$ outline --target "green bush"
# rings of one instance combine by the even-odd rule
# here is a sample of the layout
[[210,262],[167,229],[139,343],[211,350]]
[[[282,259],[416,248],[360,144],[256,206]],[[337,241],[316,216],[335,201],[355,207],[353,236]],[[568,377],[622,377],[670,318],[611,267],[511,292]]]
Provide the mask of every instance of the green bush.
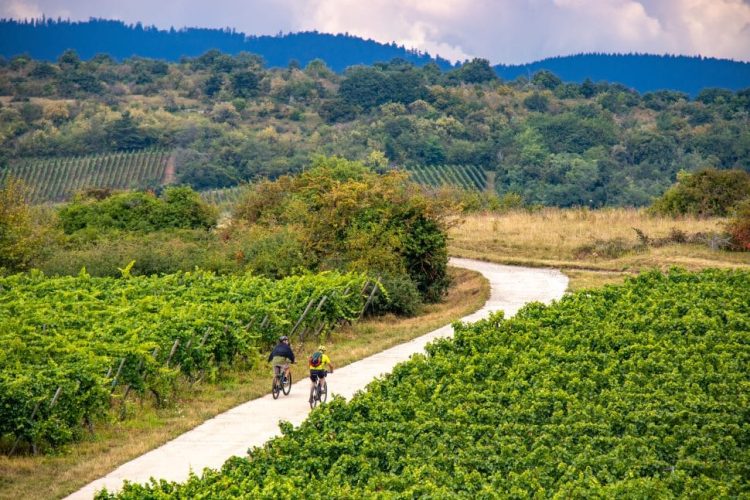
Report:
[[678,175],[677,183],[665,192],[663,196],[655,201],[650,210],[654,213],[673,216],[684,215],[693,215],[705,217],[718,216],[726,216],[737,203],[750,197],[750,173],[738,169],[726,170],[719,170],[711,168],[706,168],[692,174],[682,173]]
[[275,227],[252,226],[246,230],[237,232],[232,235],[235,259],[237,263],[255,274],[275,278],[281,278],[300,273],[309,268],[311,264],[300,239],[300,234],[293,226]]
[[150,192],[127,192],[114,194],[101,200],[81,197],[61,208],[59,212],[60,222],[65,233],[71,234],[86,228],[98,230],[119,230],[148,232],[171,228],[190,229],[207,229],[216,226],[218,215],[216,209],[204,202],[197,193],[188,187],[172,187],[166,189],[160,199]]
[[28,189],[23,181],[7,176],[0,184],[0,268],[6,268],[12,271],[26,270],[49,249],[56,236],[45,210],[38,207],[32,207],[27,203]]
[[[407,276],[415,283],[424,300],[432,302],[440,299],[449,284],[447,273],[447,208],[427,196],[419,186],[408,181],[405,174],[393,171],[380,176],[361,163],[339,158],[318,157],[311,167],[297,177],[282,177],[275,181],[264,181],[252,187],[235,208],[234,217],[237,228],[259,226],[265,228],[278,239],[286,233],[282,247],[289,250],[285,258],[291,257],[293,262],[302,262],[310,270],[338,269]],[[268,253],[256,244],[260,256]]]
[[400,275],[395,275],[391,276],[386,276],[381,278],[381,283],[386,291],[385,293],[377,293],[374,298],[369,309],[369,312],[376,315],[380,315],[390,313],[402,316],[413,316],[417,314],[422,306],[422,301],[420,293],[416,285],[408,276]]
[[136,261],[130,273],[136,275],[166,274],[182,271],[190,271],[196,268],[223,273],[242,271],[243,266],[233,258],[232,248],[212,235],[200,230],[174,230],[140,234],[124,232],[111,232],[103,236],[98,232],[93,236],[85,231],[81,231],[68,240],[67,245],[56,248],[47,259],[40,262],[37,266],[47,275],[53,276],[76,275],[85,267],[89,275],[99,277],[119,277],[122,269],[132,261]]

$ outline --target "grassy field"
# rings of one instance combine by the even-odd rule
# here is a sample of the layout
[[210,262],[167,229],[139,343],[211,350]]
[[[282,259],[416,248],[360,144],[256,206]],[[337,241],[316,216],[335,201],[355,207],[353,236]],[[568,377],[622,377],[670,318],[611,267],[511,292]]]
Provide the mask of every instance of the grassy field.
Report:
[[[606,209],[600,210],[547,208],[536,211],[515,211],[504,214],[482,214],[465,216],[450,232],[451,239],[449,250],[451,255],[490,261],[498,263],[560,268],[571,278],[569,290],[575,290],[620,282],[628,275],[649,268],[665,269],[674,266],[695,270],[711,267],[727,268],[736,267],[750,267],[750,252],[734,252],[712,249],[710,244],[719,240],[710,233],[720,233],[726,220],[717,218],[710,219],[653,217],[638,209]],[[692,243],[677,243],[684,238]]]
[[[271,377],[270,369],[264,362],[255,368],[244,370],[242,366],[222,375],[218,383],[201,385],[180,392],[188,395],[165,409],[155,409],[148,398],[141,401],[133,399],[128,410],[131,416],[122,421],[115,419],[97,424],[96,433],[84,441],[71,446],[54,455],[15,457],[0,456],[0,498],[55,498],[68,494],[114,469],[119,465],[160,445],[216,415],[245,401],[259,397],[269,392]],[[453,284],[445,301],[439,304],[426,306],[419,316],[412,318],[389,316],[366,320],[335,332],[326,343],[335,366],[343,366],[362,358],[421,335],[455,320],[480,308],[489,297],[489,283],[477,273],[465,270],[452,269]],[[299,363],[293,366],[295,381],[306,377],[306,367]],[[317,342],[307,345],[296,345],[294,351],[302,356],[312,351]]]

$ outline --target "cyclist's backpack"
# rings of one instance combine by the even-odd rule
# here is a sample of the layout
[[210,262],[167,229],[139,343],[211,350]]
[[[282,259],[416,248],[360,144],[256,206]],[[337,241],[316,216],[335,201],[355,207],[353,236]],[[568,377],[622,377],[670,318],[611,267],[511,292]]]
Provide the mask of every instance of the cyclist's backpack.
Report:
[[321,365],[322,361],[322,353],[319,351],[315,351],[310,358],[310,365],[313,367],[317,367]]

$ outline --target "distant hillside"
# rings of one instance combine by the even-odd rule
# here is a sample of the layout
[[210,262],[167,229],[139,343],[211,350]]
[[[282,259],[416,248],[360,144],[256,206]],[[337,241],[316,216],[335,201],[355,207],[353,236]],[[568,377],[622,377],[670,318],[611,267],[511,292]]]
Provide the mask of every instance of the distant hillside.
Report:
[[[118,62],[107,56],[83,61],[70,50],[53,63],[21,57],[0,62],[0,170],[23,178],[35,189],[35,199],[59,200],[82,187],[151,187],[174,181],[202,190],[214,190],[303,170],[319,154],[362,160],[374,168],[405,167],[418,181],[435,186],[450,184],[488,191],[530,204],[565,206],[646,205],[672,185],[681,170],[693,171],[705,167],[750,169],[750,129],[746,124],[750,105],[750,90],[705,89],[692,99],[682,92],[667,91],[639,94],[622,85],[597,82],[565,83],[548,71],[534,74],[531,84],[523,79],[501,82],[487,61],[477,59],[445,72],[430,64],[419,67],[401,60],[354,68],[340,75],[319,62],[304,67],[265,68],[257,56],[232,56],[213,51],[175,63],[137,57]],[[146,161],[135,152],[169,151],[171,160]]]
[[330,68],[339,72],[350,66],[400,58],[420,66],[433,61],[444,69],[453,67],[449,61],[393,44],[385,44],[348,35],[334,35],[315,32],[305,32],[274,36],[250,36],[230,30],[195,28],[160,30],[155,27],[145,27],[140,24],[128,25],[120,21],[94,19],[83,22],[57,21],[48,19],[29,22],[3,19],[0,22],[0,54],[9,57],[26,53],[37,59],[53,61],[66,49],[74,49],[82,59],[89,59],[97,54],[106,53],[118,60],[136,56],[176,61],[185,56],[193,58],[213,48],[232,55],[244,51],[262,55],[268,67],[285,67],[294,59],[304,66],[313,59],[323,59]]
[[549,70],[564,81],[581,83],[585,80],[617,82],[637,90],[641,93],[664,89],[679,90],[695,96],[704,88],[715,87],[737,90],[750,87],[750,63],[711,58],[680,56],[594,54],[581,54],[571,56],[550,58],[524,65],[499,65],[494,68],[501,78],[512,80],[520,76],[526,77],[542,70]]
[[[399,58],[420,66],[432,61],[445,70],[453,68],[450,61],[392,43],[385,44],[348,35],[305,32],[273,36],[250,36],[228,29],[191,28],[163,30],[138,24],[128,25],[121,21],[94,19],[82,22],[45,20],[22,21],[1,19],[0,24],[0,54],[9,57],[25,53],[37,59],[54,61],[67,49],[74,49],[84,61],[104,52],[119,61],[134,56],[177,61],[183,57],[195,57],[213,48],[232,55],[243,51],[261,55],[269,67],[285,67],[294,59],[303,67],[313,59],[322,59],[334,71],[341,72],[349,66],[367,64]],[[529,76],[542,69],[550,70],[564,81],[581,83],[586,79],[621,83],[642,93],[662,89],[678,90],[696,96],[702,88],[717,87],[735,90],[750,87],[750,63],[699,57],[647,55],[580,54],[550,58],[528,64],[495,66],[496,73],[505,80],[513,80],[520,76]]]

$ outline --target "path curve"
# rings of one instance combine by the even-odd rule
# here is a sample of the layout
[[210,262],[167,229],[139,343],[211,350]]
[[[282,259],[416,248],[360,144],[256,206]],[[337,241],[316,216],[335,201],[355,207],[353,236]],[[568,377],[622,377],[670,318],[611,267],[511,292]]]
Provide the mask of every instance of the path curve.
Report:
[[[247,402],[215,417],[160,447],[124,464],[104,477],[94,481],[67,498],[74,499],[91,499],[95,492],[105,487],[111,491],[118,490],[126,479],[132,482],[145,483],[151,476],[174,481],[186,481],[191,470],[199,474],[205,467],[218,468],[231,456],[245,456],[249,447],[262,445],[271,438],[280,434],[278,422],[284,419],[298,426],[306,417],[310,410],[307,400],[309,393],[307,379],[295,384],[289,396],[275,400],[269,395]],[[464,322],[473,322],[486,317],[493,311],[504,310],[507,318],[514,314],[525,304],[533,301],[550,302],[561,297],[567,288],[568,278],[556,270],[501,265],[461,258],[451,258],[450,265],[478,271],[489,280],[491,288],[490,298],[480,310],[463,318]],[[391,371],[396,364],[406,360],[414,353],[422,352],[426,344],[439,337],[451,336],[454,330],[448,325],[422,336],[336,370],[331,379],[332,393],[341,395],[349,399],[375,378]]]

